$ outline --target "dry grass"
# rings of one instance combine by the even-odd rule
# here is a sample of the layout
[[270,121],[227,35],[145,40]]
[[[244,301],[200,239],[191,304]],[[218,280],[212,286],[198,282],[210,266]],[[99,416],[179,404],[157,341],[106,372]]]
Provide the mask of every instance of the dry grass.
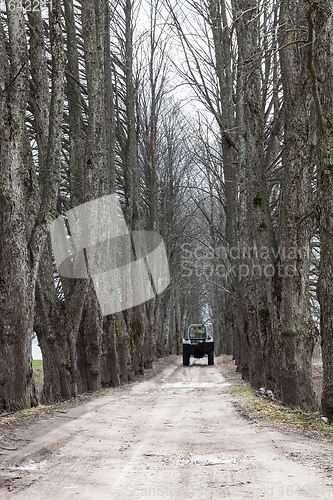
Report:
[[[292,408],[286,407],[273,395],[261,394],[259,390],[254,389],[248,382],[244,382],[240,374],[236,372],[236,367],[231,356],[221,356],[222,362],[221,366],[223,375],[232,385],[234,393],[240,396],[235,406],[241,414],[247,418],[251,415],[255,418],[264,418],[270,421],[278,422],[286,424],[290,427],[295,427],[316,432],[333,433],[333,425],[332,427],[321,420],[320,412],[305,412],[298,408]],[[322,362],[316,358],[312,363],[313,369],[313,385],[320,405],[322,390]]]
[[[319,404],[320,404],[322,393],[323,369],[322,361],[318,355],[313,359],[312,368],[312,375],[314,388]],[[223,374],[226,378],[228,380],[232,382],[242,382],[242,377],[240,373],[236,372],[236,366],[232,360],[232,356],[226,356],[222,355],[220,359],[223,359]]]

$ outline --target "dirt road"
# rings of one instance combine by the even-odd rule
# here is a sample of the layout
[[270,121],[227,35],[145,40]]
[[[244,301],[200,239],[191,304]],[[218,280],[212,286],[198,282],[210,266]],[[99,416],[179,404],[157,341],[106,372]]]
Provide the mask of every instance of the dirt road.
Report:
[[321,499],[333,497],[332,472],[320,462],[320,456],[331,452],[333,444],[309,437],[274,429],[255,419],[244,419],[235,408],[237,398],[224,378],[221,360],[217,358],[214,366],[207,366],[207,359],[191,360],[191,367],[182,367],[181,357],[171,357],[159,374],[146,380],[128,385],[81,405],[56,412],[50,417],[27,427],[25,437],[14,431],[10,440],[1,441],[0,499],[13,499],[56,500],[61,499],[114,500],[138,498],[195,499],[218,498],[252,499],[262,498]]

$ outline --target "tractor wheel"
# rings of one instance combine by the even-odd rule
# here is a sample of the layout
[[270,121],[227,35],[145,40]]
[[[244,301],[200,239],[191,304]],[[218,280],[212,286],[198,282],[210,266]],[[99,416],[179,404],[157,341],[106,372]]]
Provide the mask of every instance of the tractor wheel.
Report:
[[208,365],[214,365],[214,351],[210,351],[209,353],[208,351]]
[[183,366],[189,366],[190,362],[190,353],[183,352]]

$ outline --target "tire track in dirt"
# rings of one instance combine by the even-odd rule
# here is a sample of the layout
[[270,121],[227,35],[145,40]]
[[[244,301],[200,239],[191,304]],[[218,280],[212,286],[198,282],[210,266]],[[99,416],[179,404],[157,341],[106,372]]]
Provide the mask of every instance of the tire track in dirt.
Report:
[[[282,432],[265,428],[260,422],[246,420],[238,415],[233,406],[234,396],[222,375],[223,369],[221,358],[215,358],[215,366],[208,366],[206,358],[192,361],[189,367],[182,366],[180,357],[172,357],[163,371],[150,379],[124,386],[111,393],[90,401],[80,408],[68,408],[65,424],[56,419],[54,428],[7,457],[7,463],[2,465],[1,473],[8,478],[20,477],[0,491],[0,499],[26,499],[28,494],[37,500],[52,500],[77,498],[103,500],[123,500],[127,498],[215,499],[222,498],[298,498],[321,499],[328,498],[331,475],[310,465],[298,463],[289,451],[297,445],[300,450],[306,446],[294,436],[289,436],[294,442],[289,444]],[[315,449],[319,446],[315,442],[307,445]]]

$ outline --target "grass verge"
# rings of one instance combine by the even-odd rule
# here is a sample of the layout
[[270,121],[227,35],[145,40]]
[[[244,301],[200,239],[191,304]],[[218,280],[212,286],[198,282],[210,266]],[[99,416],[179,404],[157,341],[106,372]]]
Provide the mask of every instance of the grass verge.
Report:
[[252,393],[249,388],[242,384],[234,383],[232,386],[233,391],[242,397],[244,397],[251,405],[256,414],[266,418],[306,429],[310,429],[323,431],[333,433],[333,428],[326,424],[321,420],[321,416],[319,412],[313,413],[308,413],[298,409],[291,409],[273,401],[269,401]]

